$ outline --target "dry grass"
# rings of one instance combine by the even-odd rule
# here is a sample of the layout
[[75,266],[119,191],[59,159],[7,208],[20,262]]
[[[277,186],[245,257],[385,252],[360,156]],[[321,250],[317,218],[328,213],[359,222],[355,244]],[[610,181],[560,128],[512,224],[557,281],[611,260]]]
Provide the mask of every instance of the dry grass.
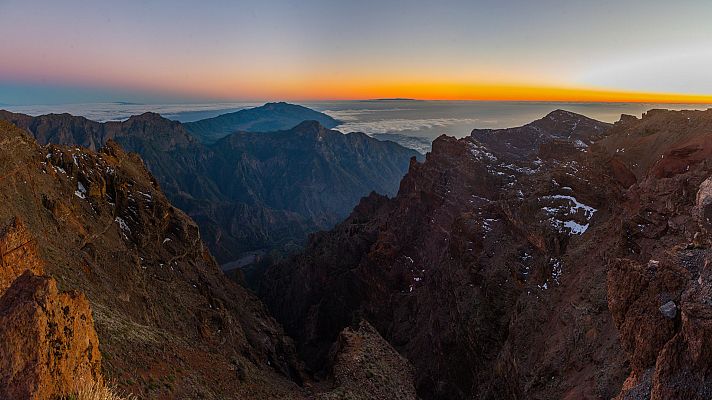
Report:
[[102,383],[98,383],[93,381],[82,381],[77,386],[76,394],[74,396],[70,396],[69,399],[78,400],[139,400],[136,396],[130,394],[125,396],[116,394],[114,388]]

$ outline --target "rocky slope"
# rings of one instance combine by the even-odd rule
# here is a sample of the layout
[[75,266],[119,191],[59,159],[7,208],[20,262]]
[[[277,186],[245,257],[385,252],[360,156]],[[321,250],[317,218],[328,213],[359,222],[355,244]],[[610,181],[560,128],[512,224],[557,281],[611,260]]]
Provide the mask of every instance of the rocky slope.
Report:
[[[8,379],[7,370],[23,385],[53,386],[64,392],[65,372],[84,368],[94,376],[100,358],[104,376],[124,389],[145,398],[301,398],[305,392],[298,386],[302,376],[290,342],[256,297],[226,279],[202,242],[196,225],[183,213],[170,204],[137,155],[127,154],[111,141],[99,152],[53,145],[41,147],[21,130],[0,120],[0,223],[7,228],[2,239],[2,291],[6,292],[0,301],[1,334],[3,347],[0,379]],[[24,360],[40,363],[56,384],[49,384],[44,375],[30,376]],[[42,273],[57,281],[33,276],[29,273]],[[41,350],[46,342],[52,352]],[[87,368],[86,359],[97,362]],[[86,295],[72,294],[78,289]],[[92,313],[96,333],[91,326]]]
[[[0,118],[10,121],[27,130],[42,144],[50,143],[82,146],[95,150],[111,139],[129,151],[138,153],[172,202],[191,216],[198,224],[210,249],[221,264],[236,260],[253,251],[286,250],[302,244],[310,232],[331,227],[346,216],[359,199],[373,190],[383,193],[394,194],[412,156],[420,156],[416,152],[390,142],[382,142],[357,133],[345,135],[326,129],[315,123],[304,124],[285,131],[270,133],[235,133],[212,145],[204,145],[192,136],[183,125],[150,113],[131,117],[127,121],[100,123],[66,114],[34,117],[0,111]],[[268,110],[261,110],[261,118],[267,118]],[[288,105],[272,105],[281,109]]]
[[628,117],[616,124],[608,138],[600,143],[619,165],[625,165],[631,172],[625,184],[631,184],[620,207],[616,232],[617,257],[611,260],[608,275],[608,297],[609,309],[618,328],[621,343],[629,357],[631,370],[618,399],[703,399],[712,396],[709,352],[712,347],[712,305],[709,300],[712,291],[710,269],[712,262],[710,213],[712,176],[712,110],[674,112],[653,109],[641,121]]
[[513,399],[650,398],[709,398],[708,315],[706,272],[709,262],[709,178],[712,174],[712,112],[651,111],[641,119],[626,117],[612,127],[569,112],[557,111],[524,127],[502,130],[475,130],[468,139],[438,138],[424,164],[413,163],[393,200],[374,194],[362,200],[349,218],[331,231],[314,235],[304,253],[270,269],[260,292],[288,333],[294,336],[309,367],[318,371],[342,328],[364,318],[415,366],[418,395],[425,399]]
[[316,121],[327,128],[335,128],[340,122],[327,115],[302,106],[281,102],[276,103],[268,103],[263,106],[241,110],[185,124],[186,129],[193,135],[206,143],[213,143],[231,134],[239,131],[260,132],[270,132],[290,129],[302,122],[311,120]]

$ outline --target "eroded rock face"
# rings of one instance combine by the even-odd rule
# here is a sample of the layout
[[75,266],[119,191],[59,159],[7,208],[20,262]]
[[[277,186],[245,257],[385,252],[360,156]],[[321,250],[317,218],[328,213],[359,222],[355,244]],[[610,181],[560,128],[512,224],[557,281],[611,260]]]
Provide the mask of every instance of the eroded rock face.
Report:
[[50,399],[74,393],[79,382],[102,382],[99,343],[94,327],[92,313],[87,298],[78,292],[59,293],[55,279],[38,275],[44,273],[44,264],[39,255],[36,241],[25,223],[19,218],[14,218],[0,233],[0,399],[28,399],[37,400]]
[[619,214],[616,218],[620,225],[618,246],[622,257],[609,260],[608,283],[609,309],[615,321],[621,343],[630,360],[631,372],[616,399],[706,399],[712,396],[711,362],[712,336],[712,306],[709,301],[712,290],[710,235],[707,217],[710,204],[712,163],[708,157],[712,148],[712,111],[700,112],[689,111],[677,112],[658,110],[646,114],[642,120],[629,120],[615,126],[614,131],[603,143],[616,158],[635,172],[638,181],[628,189]]
[[330,346],[353,319],[363,315],[415,367],[418,396],[425,399],[610,398],[618,392],[627,372],[605,300],[605,263],[601,263],[598,243],[608,234],[598,228],[609,216],[618,190],[601,173],[608,161],[592,152],[594,141],[607,127],[571,113],[556,112],[520,129],[474,131],[472,137],[459,139],[443,136],[435,140],[425,163],[413,162],[394,199],[373,194],[363,199],[349,218],[330,232],[315,234],[305,252],[268,272],[262,292],[277,318],[298,341],[302,355],[312,368],[319,368]]
[[[308,120],[333,121],[326,115],[309,110],[310,118],[302,119],[305,109],[300,109],[283,124],[273,125],[263,115],[275,117],[296,106],[273,104],[246,112],[262,116],[242,126],[239,121],[223,135],[220,141],[210,145],[201,143],[189,133],[181,123],[166,119],[154,113],[132,116],[128,120],[101,123],[65,114],[33,117],[0,110],[0,119],[9,121],[31,133],[40,144],[78,145],[97,151],[113,139],[126,150],[138,153],[173,204],[191,216],[201,228],[202,238],[221,264],[241,259],[247,253],[269,249],[292,249],[306,240],[308,233],[332,227],[346,216],[359,198],[374,190],[380,193],[394,194],[411,158],[420,154],[389,141],[380,141],[361,133],[344,134],[327,129],[315,122],[300,122]],[[241,126],[252,132],[262,132],[269,126],[286,130],[267,135],[260,133],[237,132]],[[208,120],[194,125],[211,130],[217,128]]]
[[51,399],[75,393],[79,382],[101,382],[101,357],[97,335],[94,328],[92,314],[87,297],[77,292],[59,293],[55,280],[26,271],[10,287],[0,299],[0,398],[40,400]]

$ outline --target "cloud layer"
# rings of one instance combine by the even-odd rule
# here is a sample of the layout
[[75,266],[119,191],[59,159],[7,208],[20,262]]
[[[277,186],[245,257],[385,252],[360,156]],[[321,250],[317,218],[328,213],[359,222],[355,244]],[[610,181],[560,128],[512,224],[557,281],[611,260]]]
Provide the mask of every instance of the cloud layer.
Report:
[[154,112],[170,119],[183,120],[180,115],[190,113],[195,113],[196,119],[210,117],[203,114],[218,114],[248,107],[258,106],[262,103],[220,103],[198,104],[141,104],[112,102],[110,103],[68,104],[52,105],[12,106],[4,106],[10,111],[22,113],[35,116],[52,113],[68,113],[100,122],[125,120],[131,116],[141,114],[145,112]]
[[373,121],[357,121],[344,123],[333,129],[346,133],[351,132],[362,132],[367,134],[384,133],[407,131],[416,131],[424,129],[431,129],[437,127],[444,127],[452,125],[473,125],[481,120],[474,118],[440,118],[418,119],[403,119],[398,118],[394,119],[388,119]]

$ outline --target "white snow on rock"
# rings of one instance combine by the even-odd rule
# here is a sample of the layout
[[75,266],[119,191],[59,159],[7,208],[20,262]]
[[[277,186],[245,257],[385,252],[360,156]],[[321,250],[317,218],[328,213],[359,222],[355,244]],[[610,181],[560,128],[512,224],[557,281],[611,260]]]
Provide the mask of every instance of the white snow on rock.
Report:
[[116,218],[115,216],[115,221],[119,226],[122,232],[121,232],[125,239],[128,240],[128,235],[127,237],[126,233],[131,233],[131,231],[127,223],[122,218],[117,216]]
[[83,184],[79,181],[77,183],[77,190],[75,191],[75,195],[80,198],[85,200],[87,191]]
[[577,235],[579,235],[585,233],[589,226],[589,224],[581,225],[574,221],[564,221],[564,227],[570,229],[571,233]]
[[581,150],[587,149],[589,147],[586,143],[579,139],[578,139],[574,141],[574,147]]
[[[574,196],[562,195],[543,196],[542,200],[566,200],[567,205],[562,205],[551,207],[543,207],[543,210],[551,216],[550,221],[553,226],[562,233],[569,232],[575,235],[579,235],[585,233],[589,226],[588,222],[598,210],[593,207],[589,206],[578,201]],[[585,225],[572,220],[562,220],[555,218],[563,216],[573,217],[582,212],[583,212],[586,221]]]
[[487,151],[485,147],[478,144],[474,142],[469,142],[470,150],[471,154],[473,155],[475,159],[482,161],[486,159],[491,162],[497,162],[497,157]]

